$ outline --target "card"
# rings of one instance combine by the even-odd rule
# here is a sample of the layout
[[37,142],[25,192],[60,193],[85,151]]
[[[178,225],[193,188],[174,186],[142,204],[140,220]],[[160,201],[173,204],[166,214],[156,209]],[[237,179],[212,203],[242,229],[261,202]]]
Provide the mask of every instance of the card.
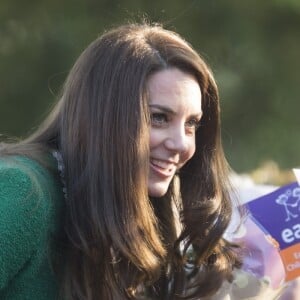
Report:
[[251,214],[252,218],[265,233],[267,237],[270,236],[271,241],[278,250],[282,259],[285,268],[286,276],[286,282],[294,279],[300,275],[300,186],[298,182],[293,183],[282,187],[273,192],[253,200],[247,203],[246,206]]

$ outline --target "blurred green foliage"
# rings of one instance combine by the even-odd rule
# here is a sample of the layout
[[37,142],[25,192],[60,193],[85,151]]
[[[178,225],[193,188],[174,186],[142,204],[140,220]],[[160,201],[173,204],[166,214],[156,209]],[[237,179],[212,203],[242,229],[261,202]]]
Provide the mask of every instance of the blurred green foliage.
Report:
[[2,0],[0,6],[0,132],[5,135],[23,136],[38,125],[45,116],[56,99],[68,71],[82,50],[104,30],[128,21],[139,21],[144,18],[152,21],[164,23],[165,27],[179,32],[197,49],[211,66],[216,77],[220,90],[222,110],[222,134],[227,158],[235,170],[240,172],[252,169],[265,160],[275,160],[283,169],[300,165],[299,113],[300,109],[299,93],[300,47],[300,0],[294,0],[205,0],[122,0],[59,0],[44,1],[30,0],[26,1]]

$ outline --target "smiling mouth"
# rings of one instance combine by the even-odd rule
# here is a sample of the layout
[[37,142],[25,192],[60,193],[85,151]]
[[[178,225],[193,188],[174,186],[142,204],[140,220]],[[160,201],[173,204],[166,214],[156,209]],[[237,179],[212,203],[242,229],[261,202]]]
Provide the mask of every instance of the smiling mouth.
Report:
[[177,169],[176,164],[165,161],[152,158],[150,160],[150,165],[151,169],[155,171],[155,173],[164,178],[172,176],[175,174],[176,170]]

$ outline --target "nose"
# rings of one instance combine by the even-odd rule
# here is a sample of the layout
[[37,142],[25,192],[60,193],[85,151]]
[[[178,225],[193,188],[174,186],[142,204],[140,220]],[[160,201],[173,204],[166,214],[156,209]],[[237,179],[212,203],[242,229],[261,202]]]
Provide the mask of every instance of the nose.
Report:
[[181,126],[177,128],[173,128],[169,133],[165,140],[165,147],[169,150],[174,152],[183,153],[188,151],[189,143],[188,138],[186,135],[184,126]]

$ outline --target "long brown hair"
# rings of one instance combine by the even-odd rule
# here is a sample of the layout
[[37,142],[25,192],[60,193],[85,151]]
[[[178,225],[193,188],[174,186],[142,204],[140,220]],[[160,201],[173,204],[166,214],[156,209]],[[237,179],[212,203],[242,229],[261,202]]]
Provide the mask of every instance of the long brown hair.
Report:
[[[233,267],[239,264],[231,245],[222,236],[230,220],[232,207],[229,195],[228,170],[222,149],[220,134],[220,113],[217,87],[208,66],[189,44],[176,34],[157,25],[133,24],[119,27],[106,33],[96,40],[81,54],[68,76],[60,100],[48,119],[34,134],[13,148],[26,155],[28,148],[57,149],[61,152],[65,166],[65,177],[67,192],[64,232],[63,263],[60,270],[62,298],[69,299],[141,299],[143,294],[155,299],[194,299],[214,293],[226,278],[230,280]],[[203,118],[196,134],[196,152],[189,162],[179,171],[177,183],[172,182],[166,195],[159,199],[148,198],[147,183],[149,156],[149,121],[147,79],[151,74],[172,66],[195,76],[201,87]],[[182,231],[177,237],[173,207],[175,202],[179,208]]]

